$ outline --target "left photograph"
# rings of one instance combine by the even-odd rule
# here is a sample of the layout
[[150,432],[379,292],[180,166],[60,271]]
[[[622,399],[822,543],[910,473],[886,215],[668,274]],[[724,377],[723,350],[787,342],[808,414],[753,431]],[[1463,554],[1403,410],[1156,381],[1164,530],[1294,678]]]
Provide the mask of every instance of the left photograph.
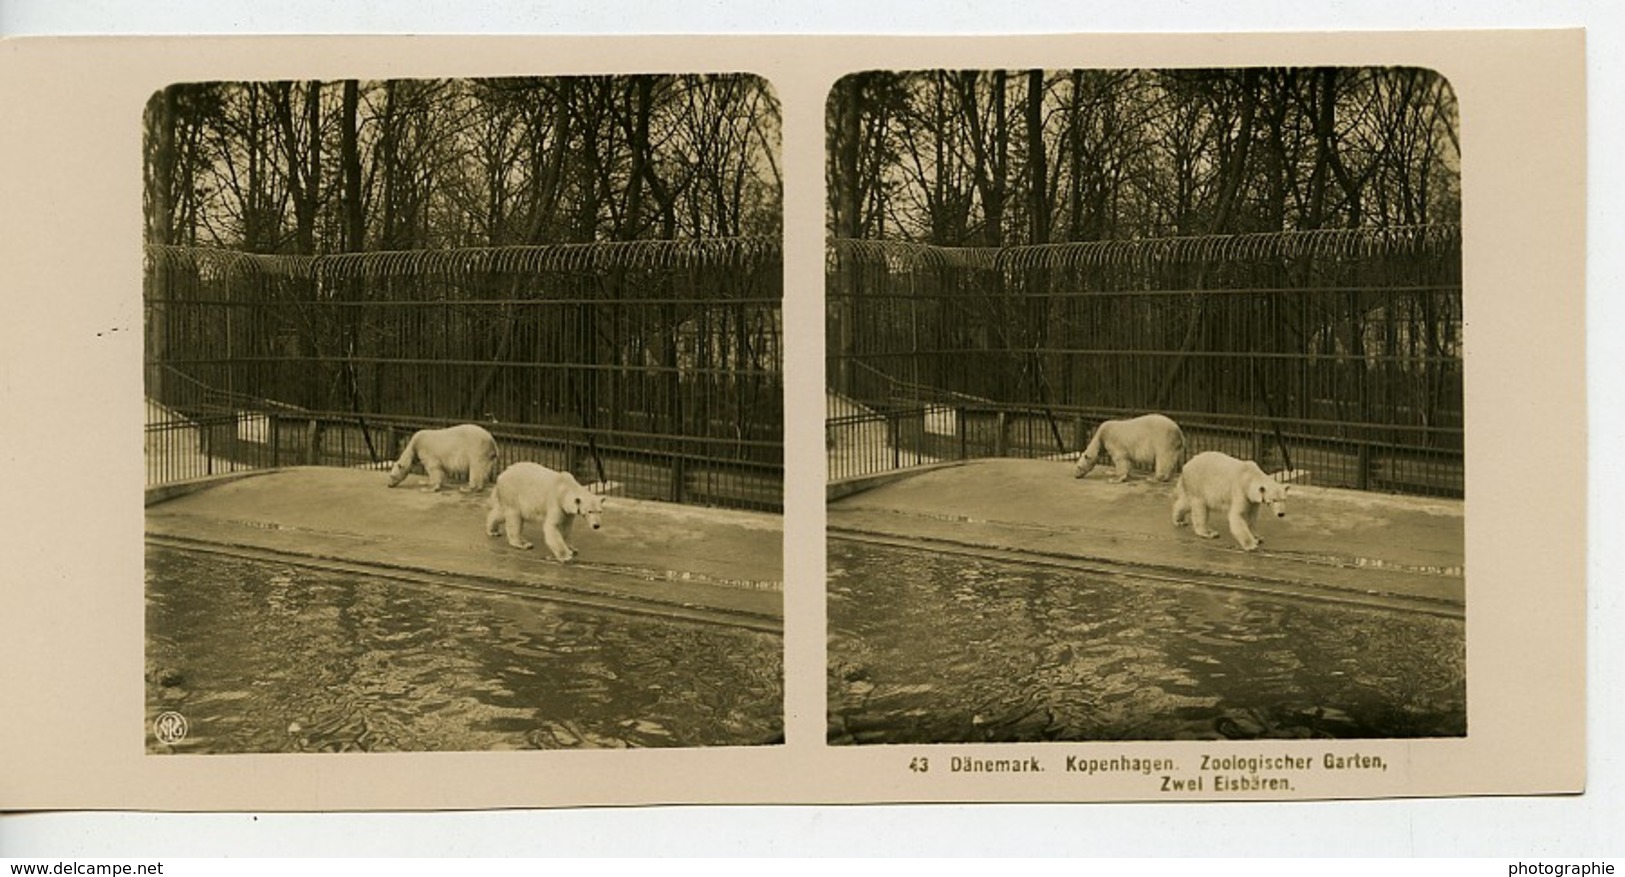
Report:
[[767,80],[746,74],[453,79],[175,83],[131,113],[144,127],[145,742],[148,754],[501,750],[764,745],[783,743],[783,541],[782,194],[779,104]]

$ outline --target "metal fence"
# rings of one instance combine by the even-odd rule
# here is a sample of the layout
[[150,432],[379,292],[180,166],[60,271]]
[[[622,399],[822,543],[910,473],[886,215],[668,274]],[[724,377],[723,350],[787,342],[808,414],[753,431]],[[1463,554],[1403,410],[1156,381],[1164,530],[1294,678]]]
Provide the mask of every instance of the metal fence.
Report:
[[1446,496],[1464,495],[1460,231],[1455,225],[1058,244],[1003,248],[944,248],[898,242],[833,240],[827,262],[828,471],[835,480],[932,461],[987,456],[1075,456],[1100,420],[1160,410],[1182,424],[1191,452],[1214,449],[1257,460],[1268,470],[1293,469],[1320,485]]
[[524,458],[574,472],[582,482],[617,482],[623,495],[775,511],[782,507],[782,254],[777,239],[722,239],[303,256],[266,256],[203,248],[149,246],[146,255],[146,363],[148,484],[156,484],[232,470],[294,464],[379,467],[393,461],[413,430],[462,422],[481,423],[498,437],[504,465]]

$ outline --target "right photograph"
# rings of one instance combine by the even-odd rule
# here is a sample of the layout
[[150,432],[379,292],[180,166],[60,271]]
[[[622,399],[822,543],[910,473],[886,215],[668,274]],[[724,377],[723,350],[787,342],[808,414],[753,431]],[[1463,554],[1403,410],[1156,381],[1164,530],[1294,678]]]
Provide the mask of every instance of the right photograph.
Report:
[[1406,67],[1246,67],[1233,69],[872,70],[838,80],[827,102],[826,368],[828,743],[836,745],[1059,741],[1466,737],[1467,733],[1461,141],[1456,95],[1438,72]]

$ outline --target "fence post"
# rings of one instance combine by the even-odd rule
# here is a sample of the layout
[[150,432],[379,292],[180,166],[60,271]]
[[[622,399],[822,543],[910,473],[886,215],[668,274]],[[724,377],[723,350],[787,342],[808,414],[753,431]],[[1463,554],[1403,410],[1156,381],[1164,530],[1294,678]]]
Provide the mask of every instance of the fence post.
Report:
[[967,458],[967,420],[968,408],[964,406],[958,406],[955,410],[956,429],[958,441],[959,459],[963,461]]
[[320,440],[320,433],[317,420],[312,418],[307,421],[305,442],[306,454],[306,465],[318,465],[320,450],[319,446]]
[[1085,449],[1088,438],[1086,432],[1087,424],[1084,416],[1080,413],[1074,417],[1074,449],[1080,452]]
[[681,453],[673,455],[671,462],[671,495],[673,503],[680,503],[684,502],[686,483],[686,459]]
[[270,467],[275,468],[280,467],[280,426],[278,416],[272,413],[266,413],[266,420],[269,433]]
[[233,472],[237,470],[240,445],[240,432],[242,425],[243,412],[234,409],[231,416],[226,441],[227,472]]
[[1356,489],[1363,490],[1369,489],[1371,461],[1371,445],[1362,441],[1357,447]]
[[1006,455],[1008,448],[1008,417],[1006,411],[1001,410],[996,413],[996,427],[994,456],[1002,458]]
[[1251,434],[1251,459],[1258,462],[1263,466],[1263,462],[1265,447],[1265,442],[1263,433],[1255,431]]
[[887,427],[892,453],[892,468],[897,469],[901,468],[900,454],[902,414],[896,410],[887,412]]

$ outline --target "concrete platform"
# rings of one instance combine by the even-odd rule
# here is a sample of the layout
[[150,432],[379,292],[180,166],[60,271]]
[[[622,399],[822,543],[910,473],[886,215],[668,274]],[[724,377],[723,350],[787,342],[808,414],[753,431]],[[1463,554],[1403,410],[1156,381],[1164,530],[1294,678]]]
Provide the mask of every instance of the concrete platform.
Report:
[[831,536],[1106,572],[1110,574],[1373,604],[1461,617],[1465,606],[1463,502],[1294,485],[1285,519],[1262,515],[1256,531],[1264,543],[1255,553],[1239,549],[1222,520],[1211,524],[1222,536],[1209,540],[1172,525],[1173,483],[1157,483],[1139,474],[1124,485],[1107,482],[1113,473],[1100,470],[1075,480],[1071,461],[1000,459],[936,468],[829,502],[827,510]]
[[600,531],[577,526],[570,535],[579,559],[562,565],[548,553],[534,524],[525,533],[538,547],[521,551],[483,532],[490,492],[464,494],[450,487],[437,494],[423,491],[420,476],[389,490],[384,472],[301,466],[199,486],[146,508],[146,531],[148,544],[227,553],[412,581],[736,625],[775,632],[782,629],[783,536],[780,516],[686,506],[608,496]]

